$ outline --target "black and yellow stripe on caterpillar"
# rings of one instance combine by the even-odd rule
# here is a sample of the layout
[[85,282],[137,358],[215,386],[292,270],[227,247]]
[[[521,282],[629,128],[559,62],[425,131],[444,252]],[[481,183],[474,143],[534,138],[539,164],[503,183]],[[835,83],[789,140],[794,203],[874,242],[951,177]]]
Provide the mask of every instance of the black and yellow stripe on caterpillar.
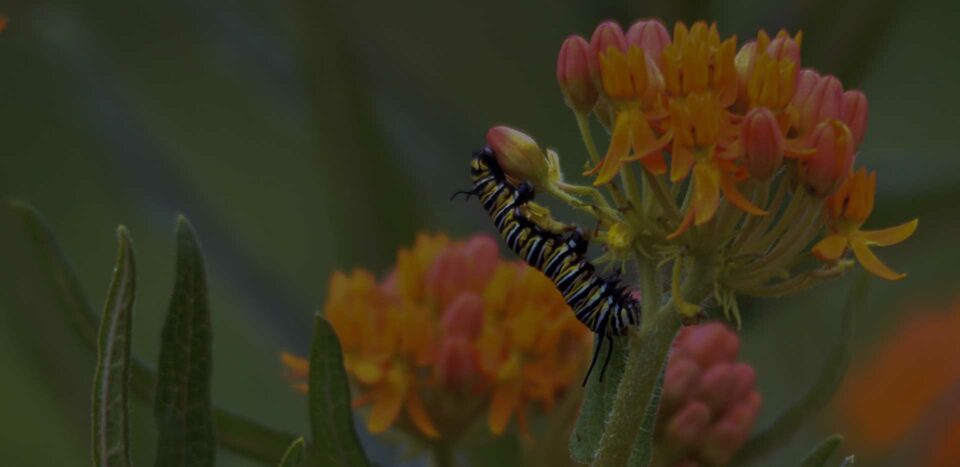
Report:
[[598,348],[604,338],[625,334],[629,326],[640,325],[640,304],[615,280],[600,278],[594,267],[584,256],[588,245],[579,228],[565,236],[538,225],[522,213],[524,205],[533,199],[534,191],[529,182],[524,182],[515,188],[506,179],[491,148],[487,147],[475,153],[471,166],[474,188],[470,194],[476,195],[492,218],[507,245],[527,263],[542,272],[553,281],[579,320],[598,335]]

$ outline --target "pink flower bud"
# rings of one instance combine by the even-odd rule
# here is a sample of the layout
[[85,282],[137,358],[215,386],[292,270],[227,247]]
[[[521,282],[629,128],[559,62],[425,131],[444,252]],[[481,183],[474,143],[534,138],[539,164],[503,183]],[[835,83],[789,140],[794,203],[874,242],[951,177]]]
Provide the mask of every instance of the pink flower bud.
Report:
[[793,99],[792,97],[791,103],[796,106],[799,107],[801,103],[805,101],[820,80],[820,76],[815,70],[808,68],[800,70],[798,74]]
[[728,405],[734,402],[734,393],[738,383],[733,364],[724,362],[725,363],[719,363],[709,368],[702,376],[695,394],[696,398],[706,403],[714,413],[721,413],[726,410]]
[[599,58],[600,54],[606,52],[608,48],[613,47],[623,52],[626,52],[626,39],[621,27],[616,21],[605,21],[597,26],[591,37],[590,44],[593,58],[589,63],[591,67],[591,75],[598,88],[600,85],[600,71]]
[[479,295],[469,292],[464,292],[455,298],[446,308],[443,312],[442,319],[443,330],[445,335],[462,337],[471,340],[476,339],[481,333],[483,326],[484,301]]
[[786,59],[792,61],[799,70],[800,60],[800,45],[792,38],[785,34],[777,36],[767,47],[766,52],[769,56],[777,60],[782,60]]
[[852,132],[854,139],[854,145],[859,146],[863,140],[866,131],[868,111],[868,102],[866,97],[860,90],[853,90],[844,92],[843,99],[843,110],[840,118],[845,122]]
[[498,243],[490,235],[474,235],[464,243],[463,249],[466,256],[469,267],[470,284],[486,284],[492,277],[500,261]]
[[806,134],[820,123],[826,120],[840,118],[843,107],[843,90],[841,82],[835,76],[829,75],[821,78],[806,97],[799,105],[800,119],[800,134]]
[[457,390],[468,389],[476,383],[480,376],[480,370],[477,352],[474,346],[468,339],[457,336],[450,336],[443,339],[439,347],[434,368],[437,379],[443,386]]
[[773,112],[766,108],[761,107],[752,109],[745,117],[741,127],[741,140],[746,158],[747,168],[751,175],[761,181],[769,179],[781,165],[785,146],[785,139],[780,129],[779,124]]
[[530,136],[511,128],[503,126],[498,126],[490,129],[486,135],[487,143],[493,150],[500,168],[508,175],[520,181],[530,181],[535,187],[540,188],[549,183],[549,168],[546,157],[537,144]]
[[560,50],[557,63],[557,79],[565,99],[566,104],[576,112],[583,114],[589,113],[593,109],[598,97],[598,92],[591,78],[591,68],[595,68],[590,61],[596,61],[597,57],[593,54],[589,43],[580,36],[572,35],[565,40]]
[[627,47],[634,46],[638,47],[644,50],[647,57],[653,59],[661,67],[662,63],[661,55],[663,50],[672,42],[669,33],[664,25],[658,20],[652,20],[642,20],[635,23],[629,28],[626,34],[626,39]]
[[698,364],[692,360],[683,358],[677,359],[672,358],[664,377],[662,397],[662,410],[667,410],[671,411],[682,405],[693,393],[700,379],[700,368]]
[[672,451],[681,451],[697,446],[702,439],[702,435],[710,423],[711,415],[709,407],[701,402],[694,401],[682,408],[667,424],[665,430],[666,441]]
[[799,168],[799,176],[808,189],[810,193],[817,197],[826,197],[833,193],[840,184],[848,177],[851,172],[854,159],[854,151],[853,136],[849,128],[842,121],[834,119],[820,123],[814,130],[808,144],[816,150],[813,154],[800,161]]

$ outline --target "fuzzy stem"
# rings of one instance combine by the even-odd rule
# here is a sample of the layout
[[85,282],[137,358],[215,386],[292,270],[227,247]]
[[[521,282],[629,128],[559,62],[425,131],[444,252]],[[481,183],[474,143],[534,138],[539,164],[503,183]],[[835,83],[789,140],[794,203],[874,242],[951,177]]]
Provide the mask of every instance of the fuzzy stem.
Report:
[[[656,311],[648,310],[649,315],[639,330],[631,329],[629,337],[627,362],[612,408],[593,466],[626,466],[643,421],[643,410],[648,405],[660,373],[666,363],[668,351],[681,324],[680,316],[675,310],[673,299]],[[681,291],[686,300],[698,303],[712,291],[716,273],[716,266],[713,258],[697,257]]]

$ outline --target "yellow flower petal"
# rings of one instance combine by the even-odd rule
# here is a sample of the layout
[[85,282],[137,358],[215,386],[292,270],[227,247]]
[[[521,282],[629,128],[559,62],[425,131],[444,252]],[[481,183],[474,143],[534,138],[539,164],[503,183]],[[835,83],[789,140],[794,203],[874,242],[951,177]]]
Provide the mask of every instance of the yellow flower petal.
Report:
[[687,177],[695,161],[692,151],[681,143],[680,139],[675,136],[671,158],[671,165],[670,180],[675,183]]
[[870,249],[865,240],[861,238],[855,237],[850,240],[851,246],[858,261],[866,270],[879,277],[888,280],[900,280],[906,277],[906,273],[898,273],[892,270],[879,260],[876,256]]
[[848,242],[846,237],[841,235],[834,234],[826,237],[815,244],[812,250],[813,254],[822,261],[834,261],[840,258],[846,249]]
[[714,215],[719,205],[719,180],[720,178],[719,171],[715,165],[709,162],[701,162],[696,164],[693,170],[693,184],[694,182],[692,207],[695,215],[694,224],[701,225],[709,221]]
[[374,400],[372,409],[367,420],[367,428],[370,433],[381,433],[387,430],[394,422],[399,414],[403,404],[404,398],[405,387],[397,385],[386,384],[378,388],[376,394],[373,396]]
[[356,360],[351,367],[352,372],[359,382],[366,384],[375,384],[382,380],[384,376],[384,369],[380,363],[367,360]]
[[419,431],[426,436],[430,438],[439,438],[440,434],[430,418],[416,390],[410,392],[407,398],[406,409],[409,417]]
[[631,143],[631,129],[632,121],[635,116],[633,111],[621,111],[617,116],[608,151],[602,162],[600,169],[599,174],[593,184],[595,186],[599,186],[609,182],[614,178],[621,168],[622,159],[626,158],[629,152]]
[[884,247],[900,243],[910,237],[916,229],[918,224],[918,219],[914,219],[910,221],[895,227],[871,231],[859,231],[858,235],[864,239],[867,245]]
[[498,386],[494,394],[490,404],[488,423],[489,428],[493,434],[498,435],[503,433],[510,418],[513,413],[518,406],[520,401],[520,389],[519,385],[512,382]]

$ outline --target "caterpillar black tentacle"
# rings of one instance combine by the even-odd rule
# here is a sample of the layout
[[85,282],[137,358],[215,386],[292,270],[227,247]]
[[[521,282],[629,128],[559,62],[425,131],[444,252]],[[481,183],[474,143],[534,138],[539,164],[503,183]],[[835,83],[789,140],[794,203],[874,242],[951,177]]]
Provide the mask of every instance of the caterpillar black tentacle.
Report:
[[565,235],[551,231],[523,214],[523,209],[534,197],[534,187],[527,181],[515,187],[508,182],[491,148],[487,147],[474,153],[471,168],[474,186],[470,193],[478,197],[509,248],[531,266],[539,270],[552,280],[579,320],[597,335],[597,345],[590,367],[584,380],[585,384],[596,362],[604,340],[608,340],[610,347],[601,371],[601,380],[611,356],[614,336],[624,335],[629,327],[639,325],[641,320],[641,306],[615,278],[605,279],[597,274],[594,265],[584,257],[589,243],[579,227]]

